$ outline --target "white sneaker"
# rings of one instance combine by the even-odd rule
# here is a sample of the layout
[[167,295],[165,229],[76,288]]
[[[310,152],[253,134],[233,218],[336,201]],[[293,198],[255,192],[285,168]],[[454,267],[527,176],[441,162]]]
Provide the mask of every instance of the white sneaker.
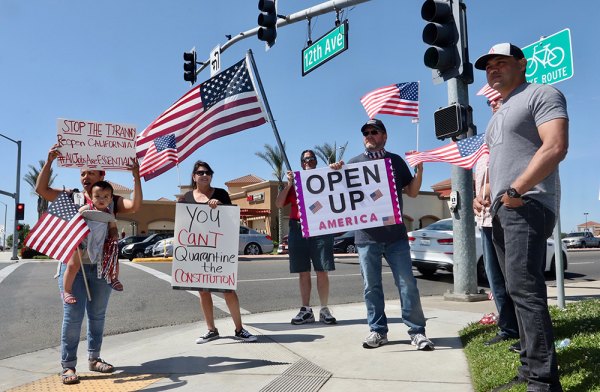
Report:
[[291,320],[291,324],[295,325],[299,325],[309,323],[314,323],[315,321],[314,315],[312,309],[313,308],[302,306],[298,314]]
[[336,318],[332,315],[328,307],[324,307],[320,309],[319,317],[319,321],[325,324],[336,324],[337,322]]
[[375,332],[371,332],[365,339],[363,342],[363,347],[366,348],[376,348],[383,345],[388,343],[387,335],[386,334],[382,334]]
[[417,348],[417,350],[430,351],[434,350],[434,345],[432,341],[427,338],[424,334],[416,334],[411,336],[411,344]]

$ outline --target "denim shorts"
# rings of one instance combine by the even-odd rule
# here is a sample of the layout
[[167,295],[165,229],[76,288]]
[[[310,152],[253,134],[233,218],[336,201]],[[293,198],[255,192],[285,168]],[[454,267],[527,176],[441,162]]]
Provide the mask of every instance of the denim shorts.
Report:
[[289,224],[288,244],[290,265],[290,273],[311,272],[311,260],[314,271],[331,271],[335,270],[333,251],[333,235],[325,235],[307,238],[303,238],[301,228],[299,221],[290,219]]

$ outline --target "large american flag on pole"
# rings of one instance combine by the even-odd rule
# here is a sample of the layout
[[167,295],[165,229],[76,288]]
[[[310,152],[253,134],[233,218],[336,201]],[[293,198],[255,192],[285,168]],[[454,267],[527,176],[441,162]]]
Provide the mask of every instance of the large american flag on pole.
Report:
[[418,117],[419,115],[419,82],[405,82],[379,88],[363,96],[360,100],[370,118],[378,114],[388,114],[392,115]]
[[89,228],[73,202],[66,192],[61,192],[54,202],[51,203],[47,211],[42,216],[31,231],[25,240],[25,245],[44,254],[62,262],[67,262],[77,247],[90,232]]
[[488,147],[485,141],[485,134],[481,134],[463,139],[438,148],[422,152],[406,153],[406,160],[412,167],[422,162],[444,162],[459,166],[467,169],[471,169],[480,157],[489,153]]
[[496,90],[491,87],[486,83],[477,93],[476,95],[482,95],[486,97],[489,101],[494,101],[500,98],[501,98],[501,94]]
[[[138,158],[144,158],[140,167],[140,172],[147,181],[165,172],[184,160],[197,149],[212,140],[266,123],[266,116],[255,88],[252,74],[246,58],[190,90],[149,125],[137,138],[136,147]],[[155,139],[172,134],[174,147],[159,151],[155,143]]]

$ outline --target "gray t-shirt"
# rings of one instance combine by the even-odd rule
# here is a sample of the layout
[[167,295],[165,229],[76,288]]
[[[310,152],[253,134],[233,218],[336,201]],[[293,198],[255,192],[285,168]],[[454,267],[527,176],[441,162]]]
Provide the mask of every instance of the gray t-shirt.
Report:
[[[490,158],[489,171],[491,196],[494,206],[498,206],[499,200],[517,177],[523,173],[534,155],[538,151],[542,144],[537,127],[548,121],[559,118],[568,119],[565,99],[562,93],[553,87],[546,85],[523,83],[514,90],[504,101],[500,109],[494,114],[489,123],[486,132],[486,142],[490,150]],[[556,214],[558,214],[560,199],[560,182],[557,168],[541,182],[528,191],[524,195],[532,199],[537,200]]]

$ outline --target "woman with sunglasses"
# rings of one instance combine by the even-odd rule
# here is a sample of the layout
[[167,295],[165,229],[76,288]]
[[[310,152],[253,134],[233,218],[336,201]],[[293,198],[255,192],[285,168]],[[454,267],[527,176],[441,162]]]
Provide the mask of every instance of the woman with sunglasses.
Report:
[[[193,190],[185,193],[179,202],[194,204],[206,204],[215,209],[218,205],[231,205],[232,203],[229,195],[225,189],[212,187],[211,184],[214,172],[207,162],[197,161],[194,165],[192,173],[191,184]],[[248,342],[253,342],[258,339],[246,330],[242,324],[239,300],[236,292],[231,290],[218,290],[223,292],[225,300],[235,325],[235,331],[234,338]],[[214,319],[212,295],[208,289],[202,289],[199,291],[201,308],[207,325],[208,331],[196,340],[197,345],[220,338],[218,330],[215,326]]]

